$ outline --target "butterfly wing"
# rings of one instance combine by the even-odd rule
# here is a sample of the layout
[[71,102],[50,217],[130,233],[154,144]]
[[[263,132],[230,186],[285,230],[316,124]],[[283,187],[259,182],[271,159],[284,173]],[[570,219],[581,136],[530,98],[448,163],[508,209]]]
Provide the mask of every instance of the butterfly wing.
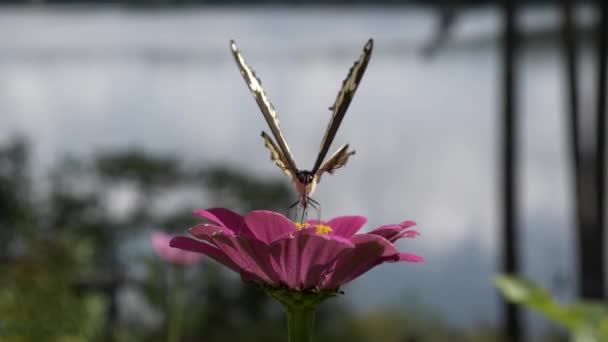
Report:
[[357,88],[362,78],[370,59],[373,46],[373,41],[371,38],[364,46],[362,54],[350,69],[346,78],[343,82],[342,86],[333,105],[330,109],[333,112],[325,134],[321,144],[319,153],[312,171],[315,175],[320,168],[345,114]]
[[254,72],[246,63],[240,52],[236,46],[234,41],[230,41],[231,51],[240,71],[253,95],[272,133],[278,144],[278,146],[271,141],[264,138],[266,142],[266,146],[270,149],[272,154],[272,148],[281,153],[276,157],[280,157],[281,163],[286,167],[281,169],[288,169],[294,176],[297,172],[297,167],[292,155],[279,127],[279,122],[276,113],[263,88],[259,79]]
[[261,135],[264,140],[266,146],[269,150],[271,154],[271,160],[275,162],[278,167],[290,178],[295,179],[295,175],[292,170],[288,167],[288,163],[280,149],[275,143],[269,135],[262,131]]
[[316,177],[317,183],[320,182],[322,174],[326,172],[332,174],[336,169],[340,168],[346,164],[350,156],[355,154],[354,150],[348,151],[349,145],[347,144],[337,150],[319,169],[316,173]]

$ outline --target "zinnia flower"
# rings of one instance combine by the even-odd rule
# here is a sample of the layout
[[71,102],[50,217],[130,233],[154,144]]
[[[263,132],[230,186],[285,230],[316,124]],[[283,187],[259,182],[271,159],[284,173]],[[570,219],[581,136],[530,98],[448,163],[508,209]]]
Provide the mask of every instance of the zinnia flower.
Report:
[[203,257],[203,255],[182,250],[183,249],[174,248],[170,246],[170,242],[173,237],[171,235],[158,231],[152,233],[150,237],[153,247],[157,255],[161,257],[164,260],[171,263],[179,265],[189,265],[200,261]]
[[403,261],[414,262],[423,262],[422,257],[412,254],[400,252],[393,243],[401,238],[413,238],[419,234],[410,228],[416,223],[409,221],[380,227],[367,233],[356,234],[365,223],[367,218],[360,216],[342,216],[326,221],[308,221],[304,223],[295,223],[281,214],[270,211],[253,211],[244,216],[223,208],[216,208],[205,210],[196,210],[196,214],[213,222],[196,225],[188,231],[196,238],[176,237],[172,239],[170,245],[183,250],[205,254],[240,274],[244,281],[251,281],[271,288],[287,288],[291,290],[335,291],[342,285],[347,283],[382,263]]

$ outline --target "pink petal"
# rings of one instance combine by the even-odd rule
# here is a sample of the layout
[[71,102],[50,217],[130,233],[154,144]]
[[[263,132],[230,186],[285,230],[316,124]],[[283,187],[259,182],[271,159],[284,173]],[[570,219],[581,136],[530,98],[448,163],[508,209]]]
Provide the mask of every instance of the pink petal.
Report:
[[305,289],[318,288],[336,259],[353,248],[355,247],[348,239],[334,239],[328,236],[310,234],[305,231],[300,231],[295,233],[290,237],[273,242],[270,247],[273,262],[278,273],[284,285],[292,289],[302,290]]
[[228,209],[224,208],[213,208],[209,209],[199,209],[194,211],[195,214],[205,218],[223,227],[227,228],[231,230],[238,235],[245,226],[244,220],[242,216]]
[[187,237],[174,237],[170,242],[170,247],[178,248],[182,250],[187,251],[204,254],[213,259],[228,267],[238,273],[242,270],[224,254],[221,250],[206,243]]
[[372,234],[362,234],[353,236],[351,240],[355,245],[355,249],[339,258],[336,263],[333,271],[323,285],[323,289],[335,289],[361,275],[380,263],[380,260],[395,257],[399,254],[394,245],[387,240],[380,236]]
[[262,210],[253,211],[246,215],[244,219],[250,231],[254,238],[268,245],[278,239],[283,238],[296,231],[297,229],[294,223],[281,214],[275,212]]
[[150,237],[153,247],[155,250],[159,255],[163,253],[168,249],[170,248],[169,243],[170,242],[172,237],[166,233],[157,231],[158,232],[153,232]]
[[243,270],[256,276],[263,282],[272,286],[278,285],[280,280],[272,264],[269,247],[261,241],[238,236],[237,237],[223,234],[217,234],[212,237],[214,240],[214,245],[218,246],[226,255],[229,258]]
[[[399,236],[399,233],[415,225],[417,223],[408,220],[398,224],[385,225],[371,231],[367,234],[373,234],[381,236],[390,241],[393,242],[404,236]],[[413,237],[412,235],[407,237]]]
[[186,251],[179,249],[175,248],[171,248],[174,252],[173,256],[174,263],[175,263],[183,265],[190,265],[202,260],[203,256],[202,254]]
[[329,225],[332,229],[332,234],[341,236],[347,238],[349,238],[359,231],[364,224],[366,223],[367,219],[362,216],[340,216],[342,217],[337,217],[329,221],[327,225]]
[[211,224],[199,224],[189,229],[189,233],[195,237],[201,240],[214,244],[213,235],[218,234],[224,234],[232,236],[235,236],[235,232],[223,226],[219,226]]
[[420,256],[414,254],[408,253],[401,253],[398,255],[398,259],[394,261],[404,261],[408,262],[421,263],[425,262],[424,258]]
[[202,259],[202,255],[185,251],[171,247],[170,243],[172,236],[163,232],[153,232],[151,235],[151,239],[153,247],[158,256],[159,256],[164,260],[171,263],[175,264],[184,265],[189,265],[197,262]]
[[414,230],[408,230],[401,232],[401,233],[394,237],[393,241],[396,241],[402,238],[415,238],[415,237],[420,235],[420,233],[418,231]]
[[408,228],[416,225],[416,222],[411,220],[407,220],[399,224],[403,229],[407,229]]

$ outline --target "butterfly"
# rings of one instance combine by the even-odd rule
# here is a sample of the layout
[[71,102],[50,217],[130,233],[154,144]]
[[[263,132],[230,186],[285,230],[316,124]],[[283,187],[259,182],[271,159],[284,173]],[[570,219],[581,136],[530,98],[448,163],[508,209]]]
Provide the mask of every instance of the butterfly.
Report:
[[248,66],[233,40],[230,41],[231,51],[243,77],[254,97],[265,119],[276,142],[264,131],[260,134],[271,154],[271,159],[293,182],[299,196],[297,201],[289,208],[299,204],[304,208],[302,217],[304,218],[309,204],[318,210],[319,203],[311,198],[316,186],[320,181],[323,173],[333,174],[335,170],[344,166],[351,155],[355,154],[355,150],[349,150],[349,145],[345,144],[326,160],[325,158],[357,88],[361,81],[370,59],[373,47],[373,40],[369,39],[365,45],[362,53],[350,69],[333,105],[329,109],[332,114],[324,136],[322,140],[316,162],[311,170],[302,170],[298,168],[292,154],[280,129],[279,122],[274,108],[254,71]]

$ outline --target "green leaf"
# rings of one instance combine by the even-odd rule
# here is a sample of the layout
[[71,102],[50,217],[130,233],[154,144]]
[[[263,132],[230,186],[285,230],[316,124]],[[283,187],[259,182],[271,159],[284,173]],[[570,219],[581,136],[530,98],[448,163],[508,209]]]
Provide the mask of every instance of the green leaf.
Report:
[[608,307],[604,303],[592,302],[580,302],[569,305],[562,305],[556,302],[548,291],[528,280],[513,276],[502,275],[496,277],[495,281],[496,285],[502,292],[505,297],[512,302],[516,303],[540,313],[549,319],[565,327],[570,330],[574,342],[589,342],[608,341]]
[[584,314],[575,310],[569,310],[555,302],[550,293],[541,287],[532,282],[519,277],[502,275],[495,278],[496,284],[506,298],[515,303],[525,306],[542,314],[549,319],[570,329],[575,329],[580,323]]

